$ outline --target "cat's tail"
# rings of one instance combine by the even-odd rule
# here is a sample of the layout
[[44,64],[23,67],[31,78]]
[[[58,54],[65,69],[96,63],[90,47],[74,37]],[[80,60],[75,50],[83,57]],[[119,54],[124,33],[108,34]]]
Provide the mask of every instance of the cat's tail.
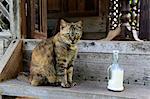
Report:
[[27,83],[31,83],[29,81],[29,73],[24,72],[20,72],[17,77],[17,80],[22,81]]

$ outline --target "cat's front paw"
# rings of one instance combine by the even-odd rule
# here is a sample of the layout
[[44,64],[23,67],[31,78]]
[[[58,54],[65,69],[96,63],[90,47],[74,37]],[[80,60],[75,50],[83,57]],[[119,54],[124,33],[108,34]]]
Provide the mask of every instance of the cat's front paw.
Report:
[[64,88],[70,88],[71,86],[68,82],[67,84],[61,83],[61,87]]
[[78,84],[75,82],[71,82],[73,83],[69,83],[71,87],[76,86]]
[[30,83],[32,86],[37,86],[41,84],[37,81],[32,80]]

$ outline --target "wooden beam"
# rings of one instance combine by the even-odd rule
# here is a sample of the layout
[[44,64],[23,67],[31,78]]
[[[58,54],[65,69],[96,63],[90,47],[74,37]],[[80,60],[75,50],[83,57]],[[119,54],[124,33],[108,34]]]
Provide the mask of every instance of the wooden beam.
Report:
[[21,0],[20,8],[21,10],[20,11],[21,15],[20,13],[21,23],[21,37],[22,39],[27,37],[27,33],[26,35],[27,31],[27,27],[26,20],[26,9],[27,11],[26,6],[26,0]]
[[33,31],[33,28],[31,28],[32,24],[33,24],[31,20],[35,19],[34,18],[33,16],[32,18],[33,9],[33,5],[32,7],[33,3],[33,0],[26,0],[27,4],[27,15],[26,20],[27,24],[26,22],[27,26],[27,31],[26,29],[27,33],[27,38],[31,38],[31,31]]
[[[126,54],[140,54],[149,55],[150,53],[150,49],[149,51],[150,46],[150,42],[148,41],[143,42],[131,41],[126,42],[124,41],[108,41],[92,40],[81,40],[78,44],[79,51],[78,52],[84,53],[88,52],[86,53],[112,53],[113,50],[118,50],[121,52],[119,53]],[[42,40],[40,39],[24,39],[23,42],[24,45],[23,50],[33,50],[37,44]]]
[[47,34],[47,0],[43,0],[42,3],[41,7],[42,5],[41,11],[42,11],[41,15],[41,19],[42,23],[41,21],[42,32],[46,34]]
[[1,57],[0,64],[0,81],[1,81],[12,78],[16,77],[18,73],[22,70],[22,41],[18,40],[14,40],[14,42],[13,40],[9,47],[6,51],[2,58]]
[[9,13],[6,9],[2,4],[1,2],[0,4],[0,9],[5,17],[9,20],[10,22],[9,18],[10,20],[10,16]]
[[0,9],[5,17],[10,21],[10,16],[8,12],[2,4],[1,2],[0,4]]
[[3,40],[0,40],[0,56],[3,55]]

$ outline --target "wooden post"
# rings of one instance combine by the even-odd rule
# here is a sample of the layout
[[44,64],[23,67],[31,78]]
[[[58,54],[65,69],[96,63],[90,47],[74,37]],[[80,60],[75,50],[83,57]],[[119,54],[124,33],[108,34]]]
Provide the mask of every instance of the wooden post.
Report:
[[27,28],[26,32],[27,30],[27,38],[31,38],[31,30],[32,32],[31,26],[31,22],[33,19],[31,16],[31,12],[34,12],[31,10],[33,10],[32,6],[33,7],[32,5],[31,7],[33,0],[26,0],[27,6],[27,15],[26,20],[27,24],[26,22],[27,26],[26,28]]
[[10,0],[9,3],[10,8],[9,6],[10,18],[9,16],[10,24],[10,30],[13,37],[14,40],[16,38],[14,26],[15,25],[14,22],[14,13],[13,6],[14,8],[13,1],[14,0]]
[[141,39],[143,39],[150,40],[150,0],[141,0],[141,7],[140,22],[140,34],[139,35]]
[[121,6],[121,15],[122,13],[120,20],[121,18],[120,22],[121,20],[120,24],[121,22],[121,28],[120,39],[123,40],[132,40],[133,36],[132,38],[131,31],[127,30],[126,25],[125,24],[129,23],[129,19],[128,15],[130,11],[130,7],[129,0],[120,0]]
[[5,53],[1,58],[0,63],[0,82],[8,79],[15,78],[18,74],[18,73],[22,71],[23,67],[22,66],[22,40],[16,40],[12,41]]
[[0,40],[0,58],[3,54],[4,46],[4,44],[3,40]]
[[27,33],[26,28],[27,30],[26,23],[26,9],[27,11],[26,6],[26,0],[21,0],[20,9],[21,9],[20,14],[21,12],[21,37],[22,39],[27,37]]

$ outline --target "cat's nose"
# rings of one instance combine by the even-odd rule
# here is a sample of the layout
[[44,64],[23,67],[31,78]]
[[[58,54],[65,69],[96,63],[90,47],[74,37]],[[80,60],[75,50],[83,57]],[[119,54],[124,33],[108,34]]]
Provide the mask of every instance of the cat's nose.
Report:
[[75,40],[74,41],[73,39],[72,44],[75,44]]
[[72,44],[75,44],[73,41]]

